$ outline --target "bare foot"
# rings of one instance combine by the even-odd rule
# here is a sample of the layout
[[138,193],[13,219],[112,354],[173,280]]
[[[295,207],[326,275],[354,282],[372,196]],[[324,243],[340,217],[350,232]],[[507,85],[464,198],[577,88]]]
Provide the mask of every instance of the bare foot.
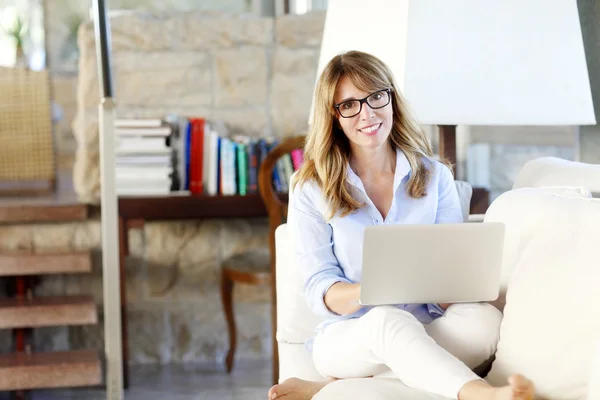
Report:
[[466,400],[474,399],[481,400],[533,400],[535,395],[534,385],[531,381],[520,375],[514,375],[508,378],[509,385],[502,387],[493,387],[488,385],[485,381],[481,380],[469,382],[464,386],[459,394],[459,400]]
[[268,393],[268,400],[283,398],[286,400],[311,400],[313,396],[317,394],[324,386],[334,381],[334,379],[319,381],[308,381],[296,378],[289,378],[280,384],[272,386]]

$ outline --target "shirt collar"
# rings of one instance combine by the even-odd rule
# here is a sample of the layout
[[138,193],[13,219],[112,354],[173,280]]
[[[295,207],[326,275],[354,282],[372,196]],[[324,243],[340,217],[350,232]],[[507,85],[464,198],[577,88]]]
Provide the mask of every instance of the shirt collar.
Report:
[[[403,151],[396,147],[396,164],[394,176],[394,194],[398,187],[404,178],[410,173],[411,169],[410,164]],[[348,170],[348,174],[347,181],[354,186],[365,192],[365,190],[361,180],[352,169],[349,162],[347,166]]]

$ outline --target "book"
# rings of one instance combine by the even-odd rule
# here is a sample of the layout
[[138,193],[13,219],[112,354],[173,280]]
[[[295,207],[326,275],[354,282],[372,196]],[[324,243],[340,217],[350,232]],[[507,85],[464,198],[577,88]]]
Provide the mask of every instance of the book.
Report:
[[238,193],[241,195],[247,195],[247,175],[248,171],[247,160],[247,144],[242,142],[237,142],[237,161]]
[[203,193],[203,172],[204,144],[204,140],[205,120],[202,118],[195,118],[191,120],[192,125],[191,138],[190,176],[189,191],[194,194],[199,194]]
[[162,127],[140,128],[115,128],[115,136],[152,136],[165,137],[169,136],[172,132],[172,128],[169,126],[160,126]]
[[247,148],[247,193],[253,194],[258,192],[258,179],[260,150],[258,146],[258,141],[253,139],[248,142]]
[[219,141],[220,139],[217,133],[212,130],[209,134],[209,144],[206,156],[208,160],[208,179],[207,183],[206,194],[211,195],[217,195],[219,192],[218,186],[219,184],[219,173],[218,175],[220,161],[219,156],[220,149],[219,148]]
[[294,171],[295,171],[299,170],[304,161],[304,157],[303,152],[301,149],[295,149],[291,151],[291,155]]
[[170,155],[123,155],[116,158],[116,166],[125,165],[136,165],[140,166],[155,165],[171,166],[171,159]]
[[119,118],[115,120],[115,127],[120,128],[148,128],[159,127],[163,125],[163,120],[159,119],[127,119]]

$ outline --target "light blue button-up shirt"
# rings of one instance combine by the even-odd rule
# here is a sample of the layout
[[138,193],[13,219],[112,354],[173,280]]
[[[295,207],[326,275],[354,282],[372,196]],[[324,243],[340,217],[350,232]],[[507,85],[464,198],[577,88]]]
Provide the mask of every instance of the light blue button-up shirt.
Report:
[[[327,223],[325,216],[329,214],[327,204],[319,187],[313,181],[298,185],[290,192],[287,224],[294,239],[297,261],[304,278],[304,291],[309,307],[318,315],[329,317],[325,322],[319,325],[318,330],[333,322],[351,318],[357,318],[365,314],[371,307],[364,307],[351,315],[341,316],[329,310],[324,302],[324,296],[330,287],[337,282],[357,283],[361,281],[364,227],[381,224],[415,224],[458,223],[463,221],[459,198],[452,174],[445,165],[436,160],[427,160],[426,165],[432,171],[425,196],[419,199],[411,198],[407,193],[407,184],[411,171],[410,165],[403,152],[397,149],[393,189],[393,198],[390,209],[385,220],[368,196],[361,180],[349,167],[347,180],[350,185],[353,197],[365,204],[362,208],[344,217],[336,215]],[[422,323],[427,324],[445,312],[436,304],[409,304],[396,306],[410,312],[418,318]],[[398,262],[402,262],[401,246],[399,247]]]

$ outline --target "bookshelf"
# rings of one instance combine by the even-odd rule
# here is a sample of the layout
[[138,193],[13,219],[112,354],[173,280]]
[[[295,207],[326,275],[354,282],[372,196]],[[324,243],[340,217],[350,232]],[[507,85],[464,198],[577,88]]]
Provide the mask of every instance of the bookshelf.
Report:
[[[248,195],[219,195],[215,196],[201,195],[180,195],[162,196],[118,197],[119,216],[124,219],[145,221],[150,220],[198,219],[217,218],[240,218],[267,217],[267,210],[259,194],[250,194]],[[283,202],[287,202],[288,193],[282,193],[278,195]]]

